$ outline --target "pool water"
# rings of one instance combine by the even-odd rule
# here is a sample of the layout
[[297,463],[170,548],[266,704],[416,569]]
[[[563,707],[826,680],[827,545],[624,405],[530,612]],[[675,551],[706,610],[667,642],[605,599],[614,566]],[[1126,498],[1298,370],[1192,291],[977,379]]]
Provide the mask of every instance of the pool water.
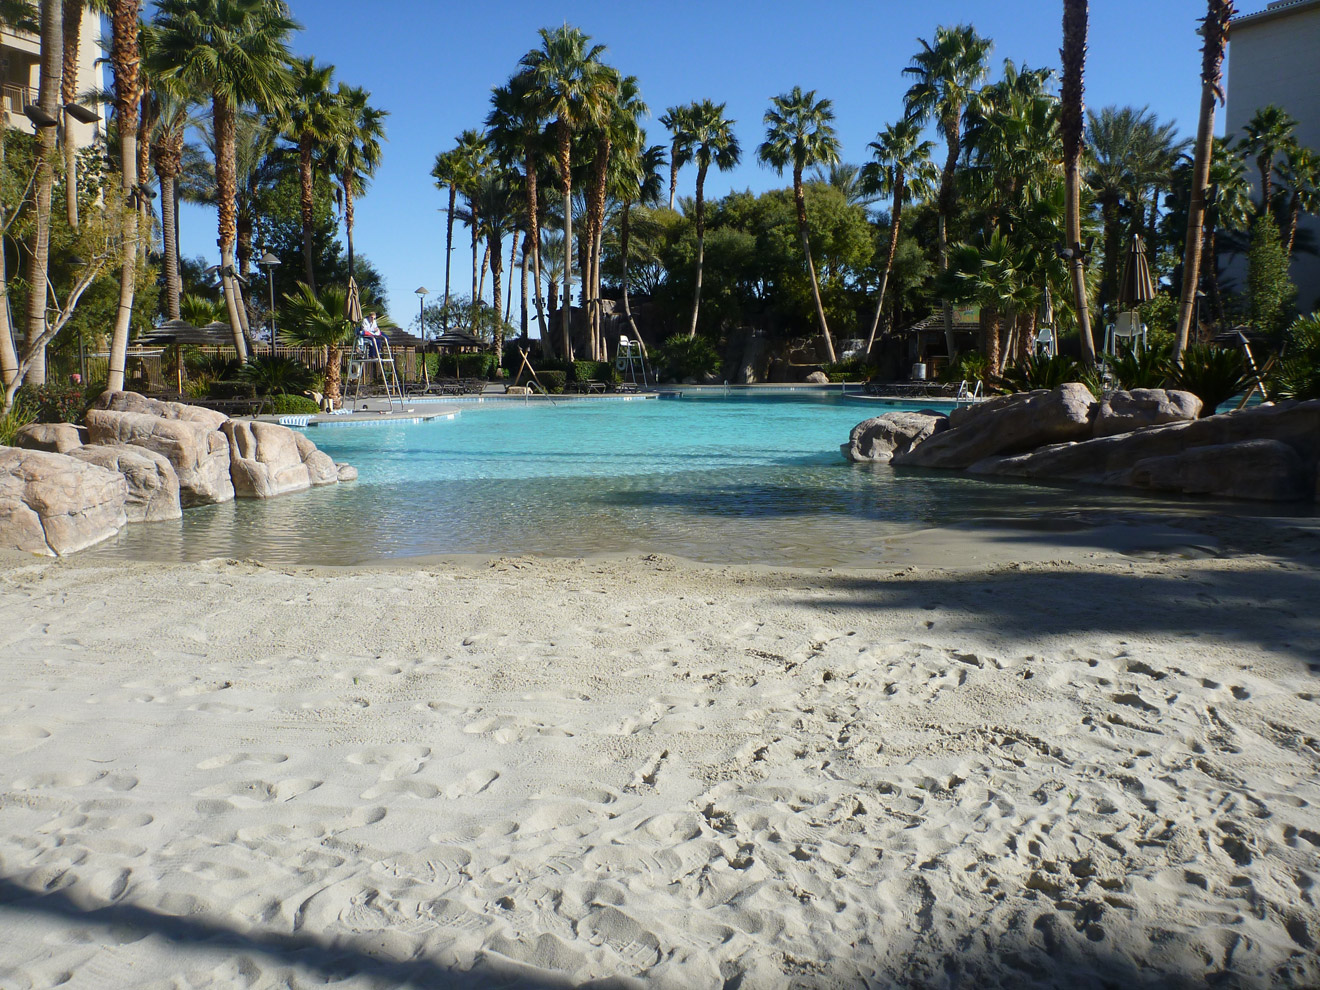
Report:
[[456,419],[311,428],[307,433],[328,454],[359,469],[359,481],[262,502],[247,500],[186,511],[181,522],[131,526],[89,554],[168,560],[245,556],[283,564],[351,564],[437,554],[537,554],[571,556],[608,553],[664,553],[709,562],[860,566],[892,558],[894,538],[917,529],[991,516],[1038,517],[1044,510],[1115,501],[1113,495],[847,463],[838,452],[853,425],[894,407],[835,395],[785,394],[676,400],[508,402],[466,407]]

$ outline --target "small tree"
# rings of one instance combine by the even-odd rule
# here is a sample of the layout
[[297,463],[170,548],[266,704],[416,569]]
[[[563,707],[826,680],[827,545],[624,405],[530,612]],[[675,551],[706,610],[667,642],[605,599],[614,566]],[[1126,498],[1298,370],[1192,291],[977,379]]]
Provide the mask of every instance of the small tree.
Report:
[[1289,276],[1288,257],[1273,217],[1266,211],[1257,216],[1251,227],[1251,237],[1248,255],[1247,289],[1250,324],[1258,332],[1272,334],[1283,329],[1287,314],[1296,295],[1296,289]]

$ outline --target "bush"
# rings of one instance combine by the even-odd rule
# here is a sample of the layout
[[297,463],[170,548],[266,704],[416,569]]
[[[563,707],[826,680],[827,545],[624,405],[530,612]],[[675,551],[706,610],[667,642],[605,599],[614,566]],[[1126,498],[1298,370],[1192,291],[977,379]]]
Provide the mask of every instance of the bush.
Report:
[[68,385],[52,382],[43,385],[25,384],[19,387],[16,397],[16,403],[21,402],[32,414],[36,423],[81,423],[87,404],[87,395],[82,385]]
[[1110,361],[1110,369],[1116,384],[1123,389],[1150,388],[1162,388],[1168,379],[1170,372],[1171,346],[1155,346],[1141,348],[1134,344],[1122,346],[1119,354]]
[[701,336],[692,337],[684,333],[678,333],[666,339],[655,352],[655,365],[664,370],[669,377],[681,380],[689,378],[702,378],[718,371],[721,361],[711,341]]
[[854,382],[864,382],[871,377],[871,369],[862,358],[853,358],[832,364],[822,364],[822,371],[826,374],[830,381],[835,383]]
[[572,363],[569,380],[576,382],[583,382],[594,381],[611,382],[617,380],[616,369],[610,362],[578,360]]
[[1018,365],[1004,369],[1000,382],[1011,391],[1026,391],[1038,389],[1054,389],[1066,383],[1083,380],[1080,367],[1076,361],[1063,355],[1048,357],[1041,355],[1030,355]]
[[1307,316],[1298,318],[1288,330],[1287,358],[1279,363],[1269,381],[1270,395],[1284,399],[1307,399],[1320,398],[1320,311]]
[[983,390],[990,388],[991,382],[989,360],[985,355],[975,351],[959,354],[957,362],[947,367],[941,376],[941,380],[947,383],[957,383],[965,381],[982,384]]
[[537,378],[548,392],[552,394],[559,394],[563,392],[567,379],[567,373],[559,370],[538,370]]
[[1244,357],[1239,351],[1207,345],[1193,345],[1184,352],[1182,365],[1170,367],[1169,383],[1172,387],[1191,392],[1203,401],[1202,417],[1213,415],[1218,406],[1247,387],[1248,379]]
[[266,408],[271,415],[291,415],[316,414],[321,411],[317,403],[307,396],[291,394],[274,394],[271,398]]
[[36,421],[36,412],[22,393],[21,388],[8,415],[0,419],[0,446],[12,446],[16,433],[23,427]]
[[478,353],[476,354],[450,354],[436,355],[434,366],[434,377],[483,378],[490,377],[495,367],[495,358],[493,354]]
[[311,387],[312,370],[302,363],[289,357],[262,355],[252,358],[238,373],[237,380],[252,384],[260,395],[297,395]]

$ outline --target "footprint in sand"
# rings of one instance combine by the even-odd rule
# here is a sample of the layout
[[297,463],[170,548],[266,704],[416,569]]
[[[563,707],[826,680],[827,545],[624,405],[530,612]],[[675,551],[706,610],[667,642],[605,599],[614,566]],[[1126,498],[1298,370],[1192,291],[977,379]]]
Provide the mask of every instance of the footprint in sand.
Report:
[[362,792],[361,799],[371,801],[383,798],[400,797],[410,797],[420,799],[428,799],[436,797],[440,792],[438,786],[422,781],[392,780],[382,782]]
[[347,756],[347,763],[361,766],[365,765],[381,767],[380,776],[381,781],[389,781],[418,773],[428,763],[431,751],[428,747],[403,745],[374,747]]
[[469,797],[483,792],[499,777],[499,773],[490,769],[478,769],[470,772],[461,780],[447,787],[444,792],[446,798],[452,800],[464,797]]
[[322,786],[323,781],[304,778],[295,778],[273,782],[261,780],[233,781],[215,785],[194,792],[194,796],[209,798],[218,798],[237,807],[251,807],[272,803],[282,803]]
[[262,765],[270,765],[279,764],[287,761],[287,755],[276,753],[263,753],[236,752],[214,756],[195,765],[198,769],[207,770],[247,763]]

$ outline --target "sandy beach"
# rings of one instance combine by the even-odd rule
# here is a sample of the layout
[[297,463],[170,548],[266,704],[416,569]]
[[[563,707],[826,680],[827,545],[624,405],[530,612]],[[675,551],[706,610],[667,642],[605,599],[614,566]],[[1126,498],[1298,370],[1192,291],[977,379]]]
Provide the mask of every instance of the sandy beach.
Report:
[[1273,539],[1244,550],[1189,531],[1183,542],[1127,553],[1077,540],[1065,555],[1003,541],[994,554],[968,552],[966,533],[930,542],[961,568],[926,562],[868,572],[705,567],[657,557],[604,560],[499,559],[332,571],[220,560],[171,567],[4,559],[0,569],[0,987],[663,987],[667,988],[1149,986],[1299,987],[1320,985],[1320,612],[1315,536]]

